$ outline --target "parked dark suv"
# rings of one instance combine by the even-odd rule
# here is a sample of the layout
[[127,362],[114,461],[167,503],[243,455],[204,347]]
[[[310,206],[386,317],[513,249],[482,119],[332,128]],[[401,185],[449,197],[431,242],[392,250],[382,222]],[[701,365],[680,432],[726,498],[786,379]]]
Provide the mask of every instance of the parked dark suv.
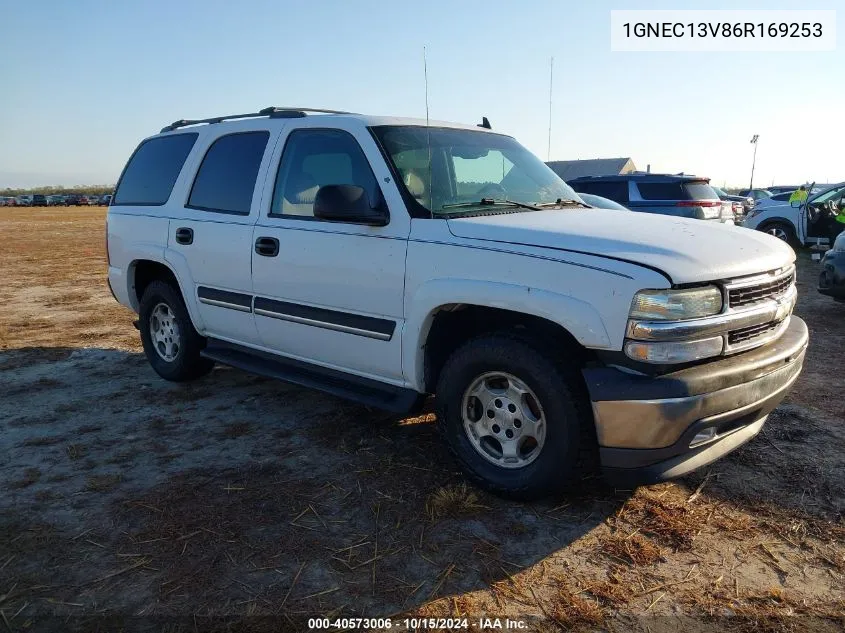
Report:
[[678,175],[643,173],[634,173],[621,175],[580,177],[567,182],[575,191],[602,196],[610,199],[636,212],[652,213],[724,222],[733,222],[733,214],[729,207],[725,206],[725,212],[719,197],[709,183],[709,179],[688,175]]
[[32,196],[32,206],[48,206],[48,202],[46,196],[41,194],[36,194]]

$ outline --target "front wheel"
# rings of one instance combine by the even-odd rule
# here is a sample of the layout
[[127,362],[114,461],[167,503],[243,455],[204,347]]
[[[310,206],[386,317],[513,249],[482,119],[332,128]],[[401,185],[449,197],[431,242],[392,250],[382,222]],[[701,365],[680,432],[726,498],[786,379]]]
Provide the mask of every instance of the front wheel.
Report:
[[150,364],[159,375],[167,380],[178,382],[196,379],[210,372],[214,363],[200,355],[205,345],[205,339],[199,335],[194,328],[180,292],[170,284],[160,281],[154,281],[146,288],[140,301],[139,324],[143,348]]
[[579,457],[592,434],[583,432],[591,429],[592,419],[587,415],[579,374],[526,340],[504,333],[481,336],[468,342],[453,353],[440,374],[436,392],[438,423],[441,433],[468,477],[492,492],[513,498],[528,499],[539,497],[564,487],[578,475]]
[[792,226],[784,222],[772,222],[763,226],[760,230],[777,238],[791,245],[794,245],[796,238],[795,232]]

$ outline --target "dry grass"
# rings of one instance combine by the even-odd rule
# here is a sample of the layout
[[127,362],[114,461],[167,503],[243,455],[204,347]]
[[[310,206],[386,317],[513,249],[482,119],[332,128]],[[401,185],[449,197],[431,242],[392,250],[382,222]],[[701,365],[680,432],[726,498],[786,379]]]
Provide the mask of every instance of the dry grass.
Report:
[[558,625],[568,629],[584,627],[597,627],[604,623],[605,617],[601,607],[596,601],[583,597],[578,593],[574,593],[565,587],[559,593],[549,614]]
[[662,544],[677,550],[690,550],[694,540],[704,527],[708,512],[700,506],[689,504],[680,499],[663,496],[661,487],[649,489],[641,489],[617,512],[616,519],[624,519],[627,523],[637,526],[642,533],[653,537]]
[[771,587],[767,589],[744,590],[733,586],[702,593],[689,589],[682,591],[678,600],[693,612],[724,623],[729,623],[734,631],[771,633],[815,631],[841,631],[845,621],[845,601],[841,598],[831,601],[807,600],[796,596],[780,587]]
[[485,508],[480,502],[476,491],[468,487],[466,482],[439,488],[429,495],[425,505],[428,516],[433,520],[448,518],[454,518],[471,514]]
[[609,580],[599,580],[589,585],[583,592],[591,595],[602,604],[613,607],[617,607],[625,604],[629,602],[632,596],[630,588],[622,584],[619,580],[613,578]]
[[598,542],[598,551],[605,556],[616,562],[621,562],[637,566],[653,565],[663,559],[660,548],[650,540],[635,532],[626,536],[617,531],[600,538]]
[[[104,249],[104,231],[105,209],[101,208],[3,208],[0,212],[0,233],[5,238],[0,253],[0,305],[16,305],[16,311],[0,310],[0,350],[7,349],[40,347],[50,349],[76,347],[92,343],[86,338],[85,329],[96,330],[99,342],[108,339],[111,345],[127,349],[139,349],[137,334],[132,327],[132,314],[112,299],[106,283],[106,265]],[[15,360],[6,358],[4,366],[8,367]]]

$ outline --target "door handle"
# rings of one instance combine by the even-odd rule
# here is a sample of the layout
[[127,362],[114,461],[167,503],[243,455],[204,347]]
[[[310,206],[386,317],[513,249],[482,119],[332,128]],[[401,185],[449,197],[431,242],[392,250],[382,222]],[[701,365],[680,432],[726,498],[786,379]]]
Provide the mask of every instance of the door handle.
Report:
[[258,237],[255,243],[255,252],[259,255],[269,257],[276,257],[279,252],[279,240],[272,237]]
[[192,244],[194,235],[192,228],[181,227],[176,230],[175,237],[177,243],[184,245],[188,245]]

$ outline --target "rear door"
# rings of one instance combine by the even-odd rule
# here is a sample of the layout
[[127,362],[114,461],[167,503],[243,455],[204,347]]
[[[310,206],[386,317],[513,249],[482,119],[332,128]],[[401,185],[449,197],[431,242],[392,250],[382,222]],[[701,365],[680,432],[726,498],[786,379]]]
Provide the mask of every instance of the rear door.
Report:
[[239,343],[257,345],[259,340],[251,310],[252,290],[251,270],[252,230],[258,215],[265,175],[279,130],[262,121],[250,121],[229,126],[223,134],[210,125],[205,138],[201,137],[193,156],[193,163],[183,170],[184,181],[180,191],[181,199],[172,212],[169,228],[167,259],[177,268],[186,269],[192,284],[191,289],[204,335]]
[[[263,210],[254,231],[252,253],[255,320],[263,345],[273,352],[395,384],[402,384],[401,343],[405,262],[410,220],[391,175],[371,135],[363,124],[350,123],[348,127],[321,127],[316,116],[313,121],[301,121],[280,141],[265,189]],[[312,208],[316,191],[323,185],[356,184],[364,189],[372,202],[381,194],[391,212],[386,227],[315,219]]]

